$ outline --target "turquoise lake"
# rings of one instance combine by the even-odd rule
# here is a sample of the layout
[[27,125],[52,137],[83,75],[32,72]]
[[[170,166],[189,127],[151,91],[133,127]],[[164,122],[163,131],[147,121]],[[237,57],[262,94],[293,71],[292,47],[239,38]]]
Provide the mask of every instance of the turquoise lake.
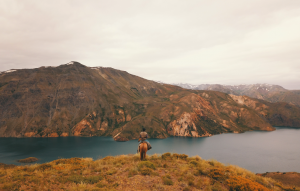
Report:
[[[149,139],[153,149],[146,154],[162,153],[169,152],[185,154],[192,156],[198,155],[204,159],[214,159],[226,164],[230,164],[237,165],[256,173],[269,172],[289,172],[291,171],[300,172],[300,129],[280,127],[276,127],[276,131],[269,132],[257,131],[246,132],[241,134],[223,134],[200,138],[176,137],[170,137],[166,139]],[[115,142],[112,138],[106,137],[61,137],[57,138],[0,138],[0,163],[21,165],[16,160],[31,157],[36,157],[39,159],[38,163],[48,162],[60,158],[83,157],[90,157],[94,159],[98,159],[110,155],[135,154],[137,149],[138,144],[137,140],[125,142]]]

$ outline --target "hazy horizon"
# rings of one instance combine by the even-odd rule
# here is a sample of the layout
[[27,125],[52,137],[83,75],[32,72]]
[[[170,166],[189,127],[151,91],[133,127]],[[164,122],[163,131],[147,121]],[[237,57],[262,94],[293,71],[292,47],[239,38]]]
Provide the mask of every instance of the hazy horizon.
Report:
[[90,67],[99,66],[116,68],[147,79],[166,83],[213,84],[220,84],[231,85],[264,83],[279,85],[287,89],[300,89],[300,1],[293,0],[285,1],[275,0],[235,1],[231,0],[225,1],[220,0],[208,1],[201,0],[184,2],[175,0],[157,1],[140,1],[136,0],[122,1],[118,0],[106,1],[92,1],[85,2],[77,0],[53,1],[49,2],[33,0],[22,1],[14,0],[0,0],[0,71],[5,71],[10,69],[37,68],[43,66],[57,66],[73,60]]

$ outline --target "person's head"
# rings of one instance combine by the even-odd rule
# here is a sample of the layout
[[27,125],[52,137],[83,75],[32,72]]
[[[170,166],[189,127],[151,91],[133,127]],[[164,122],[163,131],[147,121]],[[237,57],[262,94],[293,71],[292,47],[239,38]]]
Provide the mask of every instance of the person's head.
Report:
[[142,129],[143,133],[146,129],[144,128]]

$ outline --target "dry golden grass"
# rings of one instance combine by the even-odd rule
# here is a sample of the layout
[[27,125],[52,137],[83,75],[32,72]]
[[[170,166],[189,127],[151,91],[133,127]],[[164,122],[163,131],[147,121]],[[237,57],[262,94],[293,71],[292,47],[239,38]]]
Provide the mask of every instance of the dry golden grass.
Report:
[[189,157],[185,155],[166,153],[162,155],[155,154],[148,156],[145,161],[140,161],[138,155],[124,155],[113,157],[110,156],[94,161],[90,158],[82,158],[60,159],[44,164],[36,164],[25,166],[18,166],[10,168],[0,168],[0,190],[96,190],[179,190],[205,190],[209,191],[224,190],[255,190],[259,191],[270,190],[289,190],[280,183],[270,178],[258,176],[246,170],[232,165],[226,166],[214,160],[207,161],[202,159],[198,156],[194,157]]

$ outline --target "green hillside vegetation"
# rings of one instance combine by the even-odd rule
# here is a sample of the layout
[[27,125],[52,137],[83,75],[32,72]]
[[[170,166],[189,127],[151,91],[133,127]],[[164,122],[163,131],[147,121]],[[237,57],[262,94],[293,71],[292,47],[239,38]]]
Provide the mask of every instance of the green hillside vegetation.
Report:
[[123,155],[114,157],[109,156],[102,159],[94,160],[90,158],[81,158],[59,159],[48,163],[23,166],[7,167],[8,168],[0,167],[0,190],[96,190],[186,190],[205,190],[209,191],[232,190],[262,191],[273,190],[299,190],[299,188],[293,187],[284,187],[281,183],[270,178],[259,176],[239,167],[231,165],[224,165],[214,160],[203,160],[198,156],[192,157],[182,154],[176,154],[166,153],[162,155],[155,154],[147,157],[146,161],[140,161],[138,155]]

